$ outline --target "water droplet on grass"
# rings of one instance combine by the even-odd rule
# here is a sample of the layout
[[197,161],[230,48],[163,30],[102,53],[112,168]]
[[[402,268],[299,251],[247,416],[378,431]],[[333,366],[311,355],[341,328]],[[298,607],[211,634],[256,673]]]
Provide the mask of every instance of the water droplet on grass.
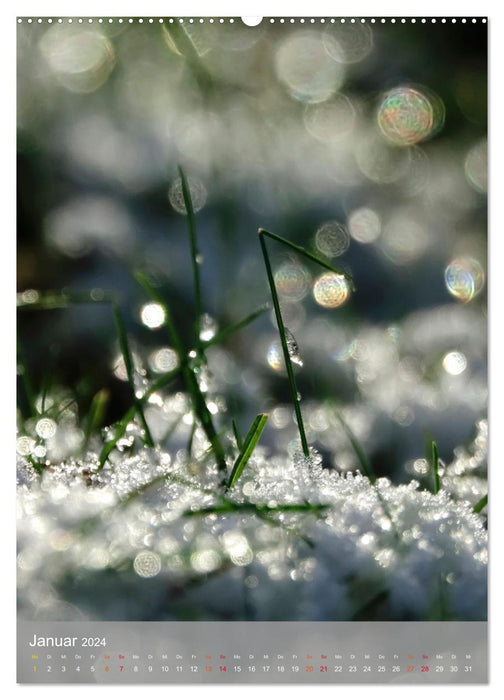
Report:
[[297,342],[295,338],[289,329],[285,327],[285,333],[289,355],[291,361],[299,366],[303,366],[303,361],[299,353],[299,348]]
[[200,340],[204,341],[208,341],[212,339],[216,334],[218,330],[218,325],[215,319],[207,313],[206,313],[201,316],[200,321],[200,329],[199,336]]

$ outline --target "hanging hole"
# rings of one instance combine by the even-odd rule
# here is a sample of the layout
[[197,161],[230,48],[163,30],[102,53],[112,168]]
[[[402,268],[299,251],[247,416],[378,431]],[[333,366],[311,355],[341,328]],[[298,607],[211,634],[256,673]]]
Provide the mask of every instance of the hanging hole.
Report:
[[252,17],[248,16],[246,17],[241,17],[242,22],[246,25],[250,27],[254,27],[259,25],[261,22],[263,18],[261,17]]

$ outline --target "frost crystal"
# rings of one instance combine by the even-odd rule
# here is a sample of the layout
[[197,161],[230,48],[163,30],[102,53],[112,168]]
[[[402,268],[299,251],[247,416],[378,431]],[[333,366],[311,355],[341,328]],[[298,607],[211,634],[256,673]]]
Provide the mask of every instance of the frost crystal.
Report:
[[[18,456],[19,599],[22,615],[35,619],[134,619],[146,615],[153,619],[184,619],[184,610],[201,619],[243,619],[244,596],[253,619],[314,620],[353,620],[372,599],[381,598],[374,615],[381,619],[427,619],[438,607],[441,588],[452,619],[480,619],[485,616],[487,536],[483,517],[474,513],[468,502],[455,500],[444,488],[436,495],[421,489],[416,481],[398,486],[383,478],[374,485],[358,472],[343,474],[323,467],[320,456],[313,448],[306,459],[295,442],[288,455],[266,455],[264,448],[257,447],[236,485],[223,496],[217,467],[211,459],[202,464],[182,450],[172,455],[159,448],[139,448],[133,455],[115,449],[101,471],[92,453],[84,460],[70,460],[47,467],[39,480],[22,454]],[[198,427],[194,434],[193,455],[204,455],[209,443]],[[447,480],[462,457],[447,468]],[[180,398],[171,397],[172,406],[179,406]]]

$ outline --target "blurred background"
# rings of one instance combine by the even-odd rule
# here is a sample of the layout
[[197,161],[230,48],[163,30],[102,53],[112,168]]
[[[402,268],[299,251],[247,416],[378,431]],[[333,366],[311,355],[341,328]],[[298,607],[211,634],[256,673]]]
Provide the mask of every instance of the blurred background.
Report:
[[[23,303],[35,302],[44,291],[92,291],[96,299],[111,290],[119,292],[140,375],[150,380],[176,365],[176,353],[132,272],[142,268],[166,295],[185,338],[194,327],[194,292],[185,210],[177,168],[180,163],[188,176],[196,214],[207,337],[271,300],[256,229],[262,226],[306,248],[353,277],[355,288],[272,240],[268,244],[285,322],[297,342],[302,363],[295,368],[309,440],[322,454],[326,467],[358,469],[358,461],[334,411],[335,404],[372,459],[375,472],[400,482],[425,477],[424,444],[427,434],[437,440],[442,460],[449,463],[457,446],[471,443],[487,410],[486,352],[487,28],[482,22],[392,23],[268,20],[251,29],[238,20],[144,21],[23,23],[18,26],[18,290]],[[26,371],[37,393],[45,386],[72,391],[81,417],[87,415],[94,395],[103,388],[110,394],[102,425],[118,420],[132,403],[109,306],[92,304],[57,310],[21,309],[17,333]],[[262,441],[270,450],[287,451],[297,433],[274,317],[270,311],[208,353],[213,392],[246,432],[257,412],[271,413]],[[21,376],[18,394],[21,413],[27,418],[29,409]]]

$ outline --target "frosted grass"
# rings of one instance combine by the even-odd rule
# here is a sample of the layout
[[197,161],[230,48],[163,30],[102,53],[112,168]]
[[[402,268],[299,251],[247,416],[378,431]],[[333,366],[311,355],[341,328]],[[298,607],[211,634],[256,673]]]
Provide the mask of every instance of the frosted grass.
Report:
[[[383,593],[377,613],[381,619],[428,619],[438,602],[438,580],[445,581],[450,616],[454,619],[480,619],[484,616],[486,595],[487,534],[484,515],[474,513],[470,501],[459,498],[453,480],[476,470],[474,446],[456,455],[437,494],[421,489],[417,480],[399,486],[382,477],[373,484],[359,472],[343,474],[323,467],[321,457],[312,447],[308,459],[295,443],[289,455],[270,453],[258,445],[233,489],[222,495],[219,467],[207,453],[209,443],[200,427],[194,431],[192,458],[182,449],[173,454],[160,448],[144,447],[138,437],[142,428],[133,421],[127,428],[138,444],[114,449],[103,469],[98,470],[97,453],[89,452],[83,460],[70,459],[46,468],[40,480],[24,455],[18,457],[19,602],[22,615],[37,619],[65,615],[79,618],[118,619],[151,614],[155,599],[158,619],[182,618],[187,605],[203,619],[243,619],[244,596],[252,619],[353,619],[365,602],[357,591],[367,590],[370,598]],[[478,450],[483,450],[484,424],[479,424]],[[145,595],[145,578],[150,580],[154,598]],[[165,593],[176,589],[173,599]],[[230,473],[233,459],[227,459]]]

